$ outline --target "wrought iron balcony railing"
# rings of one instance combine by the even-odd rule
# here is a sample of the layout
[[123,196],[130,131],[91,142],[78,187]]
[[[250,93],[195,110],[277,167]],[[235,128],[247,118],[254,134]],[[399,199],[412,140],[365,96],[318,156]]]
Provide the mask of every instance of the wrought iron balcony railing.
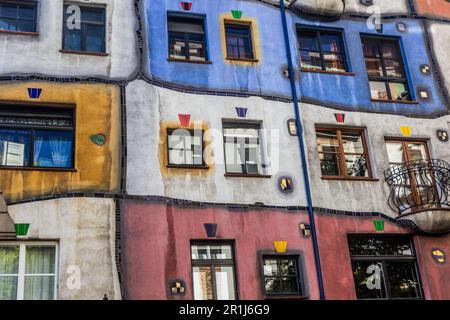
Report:
[[395,165],[384,172],[385,180],[391,188],[391,192],[389,198],[389,206],[400,215],[405,215],[428,210],[435,210],[450,209],[450,164],[444,160],[434,159],[436,160],[425,161],[421,160]]

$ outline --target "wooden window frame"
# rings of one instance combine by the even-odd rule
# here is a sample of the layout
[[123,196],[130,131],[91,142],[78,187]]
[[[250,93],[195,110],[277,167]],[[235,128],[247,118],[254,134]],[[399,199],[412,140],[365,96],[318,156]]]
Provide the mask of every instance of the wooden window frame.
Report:
[[[257,60],[255,56],[254,40],[253,37],[254,37],[252,29],[252,23],[250,22],[239,22],[235,21],[225,20],[224,23],[224,33],[225,39],[226,55],[226,59],[229,60],[243,61],[256,62]],[[239,56],[237,57],[230,57],[228,54],[228,40],[227,42],[228,37],[227,26],[235,27],[240,28],[246,28],[248,31],[248,36],[245,37],[248,41],[250,45],[251,55],[250,57],[241,57],[240,55],[239,46],[237,47],[238,49]]]
[[[339,171],[345,173],[342,175],[331,176],[327,175],[322,175],[322,179],[327,180],[351,180],[374,181],[379,181],[373,177],[373,174],[370,157],[367,141],[366,134],[366,128],[358,127],[336,126],[322,126],[318,125],[316,128],[316,147],[317,145],[317,133],[324,131],[336,131],[337,135],[338,143],[338,149],[337,155],[339,156],[338,167]],[[346,153],[344,152],[342,136],[342,131],[353,132],[360,133],[361,134],[364,151],[363,155],[365,156],[367,163],[368,177],[349,176],[347,173],[347,167],[345,161],[345,155],[359,155],[361,154]],[[320,154],[325,154],[317,150],[320,158]]]
[[[37,35],[38,13],[38,2],[36,1],[28,1],[28,2],[13,0],[0,0],[0,6],[7,4],[10,5],[15,5],[18,7],[24,7],[33,8],[34,10],[34,18],[32,19],[24,19],[18,18],[14,20],[17,21],[33,21],[33,30],[29,31],[19,31],[3,29],[0,29],[0,32],[3,33],[19,34],[24,35]],[[0,19],[6,19],[11,20],[11,19],[3,17]]]
[[[204,137],[204,132],[203,130],[199,130],[182,128],[167,128],[166,132],[167,142],[166,140],[167,156],[167,167],[172,168],[187,168],[185,169],[194,168],[198,168],[203,169],[208,168],[208,167],[205,162],[204,157],[205,144]],[[194,137],[196,132],[201,132],[201,137],[200,135],[201,140],[202,152],[202,164],[176,164],[170,163],[170,151],[173,150],[169,148],[169,138],[176,130],[183,130],[187,132],[189,132],[191,137]],[[188,149],[183,149],[186,150]]]

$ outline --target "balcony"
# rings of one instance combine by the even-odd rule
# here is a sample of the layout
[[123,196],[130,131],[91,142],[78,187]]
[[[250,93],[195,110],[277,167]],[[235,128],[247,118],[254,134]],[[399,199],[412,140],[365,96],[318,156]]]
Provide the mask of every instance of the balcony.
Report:
[[446,161],[437,159],[428,161],[419,160],[393,166],[384,172],[385,180],[391,188],[391,190],[388,202],[391,209],[398,213],[397,223],[409,225],[416,228],[422,232],[432,234],[445,234],[450,232],[450,164]]

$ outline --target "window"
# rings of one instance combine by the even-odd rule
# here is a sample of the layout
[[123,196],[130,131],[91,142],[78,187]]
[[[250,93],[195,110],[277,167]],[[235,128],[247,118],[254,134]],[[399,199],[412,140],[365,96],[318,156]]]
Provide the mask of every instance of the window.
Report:
[[344,72],[348,71],[342,36],[340,32],[325,31],[308,29],[299,29],[297,30],[300,51],[301,65],[301,69],[312,70],[320,70],[327,71]]
[[56,299],[57,276],[57,264],[56,260],[57,252],[57,246],[52,244],[32,243],[23,244],[11,243],[0,243],[0,300],[52,300]]
[[394,236],[351,236],[348,238],[357,298],[360,299],[422,299],[422,294],[418,269],[415,255],[411,241],[408,237]]
[[251,24],[237,24],[225,23],[225,33],[227,53],[227,58],[230,59],[252,60],[255,59],[254,57],[252,41],[251,28]]
[[412,101],[411,94],[410,94],[403,61],[400,49],[399,40],[370,37],[362,37],[362,42],[366,65],[370,84],[371,96],[373,100],[391,100]]
[[167,129],[168,159],[169,165],[182,166],[204,166],[203,155],[203,132],[200,130],[174,129]]
[[198,243],[192,243],[191,248],[194,295],[194,300],[235,300],[236,296],[233,246],[229,243],[219,243],[202,242]]
[[0,106],[0,166],[23,167],[62,168],[73,168],[74,129],[72,108],[49,108],[33,106]]
[[259,132],[261,128],[261,123],[235,122],[223,122],[225,154],[225,158],[226,174],[233,174],[256,175],[263,175],[262,154]]
[[302,293],[300,279],[299,277],[298,256],[294,256],[284,255],[283,257],[277,256],[272,256],[263,256],[263,267],[264,287],[264,291],[267,296],[274,295],[272,296],[295,295],[301,295]]
[[366,143],[364,129],[356,129],[352,128],[340,129],[333,128],[327,129],[318,128],[316,131],[317,137],[317,143],[322,174],[325,178],[332,176],[348,178],[363,177],[369,178],[372,177],[371,169],[368,156]]
[[106,27],[105,26],[105,8],[93,7],[80,7],[81,13],[81,20],[79,29],[72,25],[70,18],[74,14],[70,9],[68,13],[69,5],[65,5],[64,10],[64,31],[63,50],[70,51],[88,52],[97,53],[105,53],[106,49],[105,40]]
[[37,2],[30,2],[24,3],[23,1],[19,3],[3,1],[0,1],[0,30],[3,30],[19,32],[36,32],[37,8]]
[[170,59],[197,61],[207,61],[206,43],[206,39],[204,27],[204,19],[200,18],[183,17],[175,16],[168,16],[168,27],[169,49],[169,55]]

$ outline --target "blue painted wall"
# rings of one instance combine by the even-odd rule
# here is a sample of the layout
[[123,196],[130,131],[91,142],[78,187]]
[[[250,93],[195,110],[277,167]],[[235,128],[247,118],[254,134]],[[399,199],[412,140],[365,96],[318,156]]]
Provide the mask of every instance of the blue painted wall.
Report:
[[[288,80],[283,78],[281,71],[286,62],[279,9],[256,1],[202,0],[193,0],[192,10],[185,13],[206,15],[206,27],[209,56],[212,63],[208,65],[168,61],[167,11],[183,12],[179,0],[146,0],[146,19],[148,27],[149,53],[149,64],[152,78],[199,89],[240,91],[248,93],[287,97],[291,96]],[[420,64],[431,64],[426,48],[422,30],[419,21],[413,19],[401,20],[409,26],[404,34],[396,30],[397,21],[384,24],[384,35],[401,37],[401,42],[404,47],[406,67],[410,74],[410,86],[417,96],[415,88],[426,87],[431,94],[432,100],[416,104],[382,103],[371,101],[368,80],[360,38],[360,33],[370,33],[378,35],[375,30],[369,30],[364,20],[343,20],[331,23],[322,23],[308,21],[294,15],[288,11],[288,23],[291,29],[290,36],[293,55],[299,69],[300,65],[296,35],[296,25],[310,25],[343,29],[343,35],[351,69],[355,76],[348,76],[302,72],[299,84],[301,97],[306,100],[316,101],[322,105],[331,107],[335,106],[349,110],[376,112],[387,112],[410,115],[426,115],[440,113],[447,111],[432,75],[421,75]],[[223,56],[220,23],[220,14],[231,13],[231,10],[241,10],[244,18],[253,18],[257,21],[261,54],[259,63],[254,66],[244,66],[226,63]]]

